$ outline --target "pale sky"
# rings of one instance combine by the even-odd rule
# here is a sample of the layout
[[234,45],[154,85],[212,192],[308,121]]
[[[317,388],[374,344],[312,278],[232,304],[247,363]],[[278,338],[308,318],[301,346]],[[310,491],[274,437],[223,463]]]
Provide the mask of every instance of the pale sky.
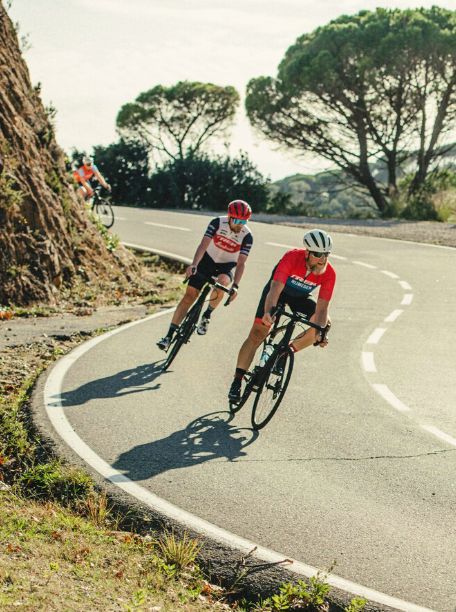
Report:
[[57,140],[67,152],[73,146],[90,151],[92,145],[106,145],[116,141],[115,118],[122,105],[135,99],[139,93],[159,84],[170,86],[181,80],[208,82],[236,87],[242,99],[232,137],[231,155],[244,150],[262,173],[274,180],[299,172],[314,172],[324,168],[324,162],[313,157],[299,158],[281,151],[253,132],[245,116],[243,102],[246,85],[251,78],[265,75],[276,76],[278,66],[289,46],[301,35],[343,14],[353,14],[362,9],[427,7],[436,5],[455,10],[456,0],[426,1],[388,0],[84,0],[13,0],[9,13],[13,20],[20,22],[20,34],[27,34],[31,47],[25,54],[33,85],[41,81],[43,102],[57,107]]

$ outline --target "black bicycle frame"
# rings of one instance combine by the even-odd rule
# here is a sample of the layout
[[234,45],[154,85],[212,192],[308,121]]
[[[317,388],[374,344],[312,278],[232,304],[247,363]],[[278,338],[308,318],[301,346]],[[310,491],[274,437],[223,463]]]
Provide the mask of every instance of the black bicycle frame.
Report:
[[[286,311],[285,306],[279,305],[273,309],[272,314],[275,318],[272,328],[267,338],[265,339],[264,344],[269,344],[274,347],[274,351],[267,360],[274,360],[278,352],[288,349],[296,324],[300,323],[317,330],[322,334],[320,342],[324,339],[326,333],[326,329],[308,320],[304,315]],[[262,366],[255,366],[251,375],[250,386],[253,391],[260,388],[264,377],[267,373],[267,369],[266,364]],[[276,334],[283,329],[285,328],[284,336],[278,343],[274,344],[273,340]],[[284,325],[279,328],[279,322],[282,315],[286,316],[290,320]]]
[[[322,327],[319,325],[308,320],[306,316],[299,313],[287,312],[285,306],[279,305],[272,310],[272,316],[275,316],[275,320],[273,326],[269,335],[272,340],[278,332],[285,327],[285,331],[284,336],[278,345],[283,345],[288,346],[292,336],[295,327],[297,323],[300,323],[315,329],[321,333],[321,338],[318,343],[322,342],[325,338],[327,331],[327,327]],[[281,315],[285,315],[289,320],[284,326],[278,327]]]
[[[205,285],[200,292],[200,294],[195,302],[190,308],[175,334],[170,346],[170,352],[163,366],[163,370],[166,370],[171,364],[180,350],[183,344],[187,344],[194,332],[199,316],[208,293],[213,289],[219,289],[229,294],[224,306],[229,304],[231,297],[231,290],[217,282],[198,273],[195,273],[205,280]],[[188,283],[189,278],[186,278],[183,283]]]

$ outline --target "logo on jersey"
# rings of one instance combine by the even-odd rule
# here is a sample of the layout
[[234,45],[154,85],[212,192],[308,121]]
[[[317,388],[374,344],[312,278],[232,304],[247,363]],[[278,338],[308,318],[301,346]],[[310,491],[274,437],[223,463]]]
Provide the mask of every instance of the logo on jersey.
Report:
[[311,281],[305,280],[303,278],[296,275],[292,275],[288,277],[286,284],[287,288],[288,288],[301,293],[310,293],[314,290],[317,285]]
[[215,234],[213,240],[216,247],[224,251],[228,252],[233,253],[240,250],[242,244],[240,244],[226,236],[219,234]]

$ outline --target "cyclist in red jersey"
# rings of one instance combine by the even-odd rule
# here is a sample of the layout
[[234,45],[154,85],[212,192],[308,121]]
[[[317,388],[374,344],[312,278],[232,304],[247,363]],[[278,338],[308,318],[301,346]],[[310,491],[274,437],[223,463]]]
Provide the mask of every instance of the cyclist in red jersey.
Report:
[[73,176],[79,186],[77,190],[78,196],[84,201],[93,195],[93,188],[91,184],[91,180],[96,180],[107,190],[111,191],[111,187],[106,181],[103,176],[94,163],[92,158],[84,155],[82,166],[73,172]]
[[[304,249],[295,249],[288,251],[274,268],[270,279],[263,290],[253,325],[239,352],[235,374],[228,396],[230,401],[235,402],[240,400],[242,380],[252,361],[258,348],[265,339],[274,320],[273,311],[278,304],[288,304],[292,311],[305,314],[309,320],[323,327],[329,324],[328,308],[332,296],[336,278],[335,270],[327,260],[332,248],[332,239],[324,230],[314,229],[304,235]],[[323,347],[327,346],[327,339],[320,341],[320,336],[315,329],[311,328],[295,337],[289,346],[295,353],[316,343]],[[319,287],[318,299],[314,300],[310,294]]]

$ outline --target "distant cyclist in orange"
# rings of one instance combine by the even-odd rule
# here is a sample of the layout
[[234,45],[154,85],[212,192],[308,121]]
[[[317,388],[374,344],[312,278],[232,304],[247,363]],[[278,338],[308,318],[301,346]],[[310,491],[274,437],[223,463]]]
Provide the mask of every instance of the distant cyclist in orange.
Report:
[[94,163],[92,158],[84,155],[82,166],[73,172],[73,177],[79,185],[77,192],[78,196],[84,201],[93,195],[93,188],[91,184],[91,180],[97,180],[103,187],[109,191],[111,191],[111,187],[106,181]]

